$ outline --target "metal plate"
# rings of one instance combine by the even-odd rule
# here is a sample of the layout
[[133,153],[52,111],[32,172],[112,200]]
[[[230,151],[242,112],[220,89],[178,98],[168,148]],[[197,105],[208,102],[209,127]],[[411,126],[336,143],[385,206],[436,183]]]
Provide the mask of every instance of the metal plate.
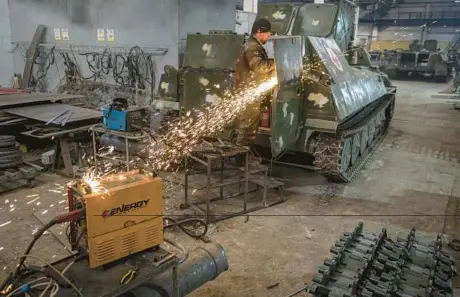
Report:
[[306,4],[300,7],[293,27],[292,34],[296,35],[307,36],[319,36],[326,37],[332,34],[333,31],[336,24],[337,13],[338,11],[338,6],[334,4],[312,4]]
[[[322,64],[316,66],[317,70],[317,77],[323,71],[330,81],[330,86],[312,81],[308,82],[312,85],[306,85],[306,90],[310,108],[306,111],[309,117],[333,120],[340,122],[344,120],[367,105],[380,98],[386,94],[386,89],[383,82],[378,73],[364,69],[351,68],[348,62],[341,53],[334,39],[316,37],[308,37],[308,41],[309,45],[307,51],[313,63]],[[334,105],[331,104],[329,92],[331,92]],[[331,119],[331,115],[335,115],[335,119]]]
[[209,105],[222,98],[225,93],[231,91],[233,87],[233,79],[234,75],[233,72],[227,71],[215,71],[196,70],[192,71],[185,71],[181,78],[181,92],[180,105],[182,110],[198,109],[205,105]]
[[288,34],[289,29],[289,25],[294,11],[294,7],[290,4],[259,4],[260,6],[258,9],[257,19],[263,18],[269,20],[272,26],[272,31],[279,35],[284,35]]
[[5,107],[26,104],[31,103],[35,103],[64,100],[76,99],[81,98],[85,98],[84,96],[80,95],[57,94],[43,93],[34,93],[30,94],[8,94],[0,95],[0,107]]
[[183,67],[214,69],[228,69],[233,70],[235,69],[236,61],[245,38],[244,35],[228,34],[214,34],[210,35],[190,34],[187,38],[186,50],[184,54],[184,63]]
[[437,40],[425,40],[424,43],[423,48],[431,52],[436,52],[437,50],[438,43]]
[[73,111],[70,117],[67,121],[67,123],[75,122],[94,119],[101,119],[103,114],[99,111],[74,106],[65,104],[54,104],[43,104],[39,105],[18,107],[16,108],[4,109],[5,112],[27,118],[32,119],[46,123],[54,117],[65,112],[65,111],[69,110]]
[[272,105],[272,138],[271,145],[272,155],[275,157],[279,155],[286,149],[295,144],[299,135],[301,110],[302,101],[300,97],[302,65],[302,51],[303,45],[301,36],[290,36],[292,37],[275,38],[272,40],[279,84],[279,88],[275,91],[274,98]]
[[349,65],[347,61],[340,50],[335,40],[327,38],[315,37],[308,37],[308,40],[314,49],[315,53],[322,61],[330,75],[334,83],[340,83],[351,80],[355,78],[352,69]]
[[349,116],[353,114],[369,104],[380,98],[386,94],[386,89],[382,80],[379,80],[379,75],[368,71],[368,75],[354,80],[332,85],[332,91],[338,119],[339,121],[343,121]]

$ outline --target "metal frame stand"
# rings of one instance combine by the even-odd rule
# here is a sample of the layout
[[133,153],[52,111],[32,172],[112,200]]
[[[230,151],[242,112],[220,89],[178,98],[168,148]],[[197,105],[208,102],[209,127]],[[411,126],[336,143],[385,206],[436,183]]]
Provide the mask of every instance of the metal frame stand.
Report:
[[[66,177],[70,177],[70,178],[74,177],[74,174],[72,160],[70,154],[70,150],[68,141],[66,137],[61,137],[56,141],[55,148],[55,152],[54,159],[52,165],[53,170],[58,173]],[[59,169],[61,165],[61,158],[64,165],[64,169]]]
[[[184,173],[185,177],[184,184],[185,189],[184,194],[184,208],[190,207],[199,213],[205,216],[205,220],[208,224],[252,212],[284,202],[283,183],[278,181],[274,182],[268,180],[268,168],[264,166],[260,166],[256,168],[249,168],[249,158],[250,150],[246,148],[238,146],[234,146],[229,151],[216,154],[196,151],[188,155],[186,159]],[[202,188],[206,189],[205,201],[201,201],[197,203],[192,203],[189,199],[188,191],[189,185],[189,176],[200,172],[188,168],[188,160],[193,160],[206,167],[206,186]],[[243,206],[243,210],[226,215],[222,215],[211,220],[210,207],[212,202],[234,198],[244,196]],[[238,157],[244,157],[244,165],[238,169],[239,171],[237,178],[230,181],[225,181],[224,177],[225,161]],[[257,184],[257,191],[263,186],[263,196],[262,194],[263,205],[254,207],[248,209],[249,182]],[[276,188],[281,190],[281,199],[273,203],[268,203],[267,198],[267,193],[269,188]],[[220,162],[220,179],[218,183],[211,183],[212,171],[212,164]],[[224,197],[224,187],[239,184],[239,193]],[[211,190],[216,188],[220,189],[219,197],[213,199]],[[264,176],[252,176],[257,173],[264,173]],[[206,203],[205,209],[198,206]],[[241,185],[245,187],[241,191]]]
[[[125,139],[125,154],[126,160],[116,160],[119,162],[127,166],[127,171],[131,170],[130,169],[130,165],[129,142],[131,140],[141,140],[147,137],[147,134],[141,131],[139,132],[124,132],[112,130],[103,127],[98,125],[91,128],[92,133],[93,149],[93,153],[94,167],[97,168],[97,158],[99,157],[97,153],[97,148],[96,133],[100,133],[117,136]],[[113,160],[113,157],[100,156],[109,160]]]

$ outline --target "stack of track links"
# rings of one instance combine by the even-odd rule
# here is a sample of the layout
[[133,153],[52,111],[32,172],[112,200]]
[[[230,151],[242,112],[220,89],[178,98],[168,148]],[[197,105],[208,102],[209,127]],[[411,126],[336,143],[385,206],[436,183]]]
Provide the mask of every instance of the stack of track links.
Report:
[[15,137],[7,135],[0,135],[0,170],[12,168],[20,166],[23,162],[23,156],[19,143],[15,141]]
[[356,296],[363,297],[386,297],[390,296],[407,297],[418,296],[416,297],[432,296],[443,297],[452,296],[452,279],[456,274],[454,259],[442,250],[442,238],[439,234],[434,243],[424,243],[419,241],[415,235],[415,229],[412,229],[407,238],[394,241],[389,238],[385,229],[379,234],[363,233],[363,225],[361,222],[353,232],[344,234],[330,250],[335,256],[331,259],[326,259],[319,269],[309,290],[312,295],[320,297],[352,297]]

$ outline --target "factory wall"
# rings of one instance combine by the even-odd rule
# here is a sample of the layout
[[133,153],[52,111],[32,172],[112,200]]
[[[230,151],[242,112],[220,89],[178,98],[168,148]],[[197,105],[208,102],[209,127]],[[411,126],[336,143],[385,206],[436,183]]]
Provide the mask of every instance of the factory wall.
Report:
[[[165,65],[171,65],[177,68],[180,64],[180,53],[184,47],[186,38],[188,33],[206,33],[210,30],[234,30],[235,26],[236,4],[235,0],[124,0],[8,0],[11,24],[12,42],[18,45],[18,49],[14,53],[14,70],[22,72],[25,60],[24,54],[39,23],[47,26],[44,41],[48,50],[55,46],[56,65],[60,63],[61,53],[66,54],[76,58],[81,66],[82,75],[88,77],[92,75],[87,66],[85,53],[102,53],[107,46],[112,51],[122,54],[128,54],[129,49],[135,46],[139,46],[147,53],[154,53],[154,64],[157,84]],[[46,79],[47,91],[55,88],[63,76],[63,70],[56,66],[51,66],[47,71]],[[68,47],[72,43],[72,50]]]
[[[460,1],[446,0],[440,0],[436,1],[430,0],[405,0],[403,4],[398,5],[392,8],[385,16],[381,17],[382,20],[397,21],[403,24],[405,20],[410,21],[416,21],[426,26],[424,32],[421,25],[413,26],[382,26],[373,32],[371,23],[360,23],[359,34],[359,38],[372,40],[372,48],[377,49],[391,49],[400,48],[407,49],[411,41],[415,39],[422,40],[432,39],[437,40],[440,48],[444,48],[460,30],[460,27],[438,26],[440,22],[435,20],[460,19]],[[361,10],[360,17],[364,19],[368,16],[372,15],[371,5],[369,5],[366,10]]]
[[254,22],[256,17],[256,13],[249,12],[243,11],[237,11],[236,16],[236,22],[235,31],[239,34],[250,34],[252,26]]
[[12,50],[13,52],[13,47],[11,43],[11,34],[9,22],[9,14],[8,5],[7,1],[0,1],[0,86],[7,86],[11,87],[13,74],[14,72],[13,57]]
[[[438,47],[442,49],[451,41],[454,36],[460,32],[460,28],[450,27],[428,27],[423,30],[423,28],[418,26],[404,27],[380,27],[373,30],[372,24],[365,23],[361,23],[358,28],[358,39],[363,40],[361,41],[367,40],[373,50],[396,49],[408,49],[409,44],[414,40],[428,40],[433,39],[438,41]],[[360,43],[364,45],[363,42]]]

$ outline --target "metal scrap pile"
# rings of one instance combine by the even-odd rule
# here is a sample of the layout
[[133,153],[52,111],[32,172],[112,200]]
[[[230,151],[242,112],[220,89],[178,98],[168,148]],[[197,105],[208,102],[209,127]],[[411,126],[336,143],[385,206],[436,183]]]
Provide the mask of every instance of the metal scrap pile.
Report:
[[322,297],[329,296],[339,297],[344,296],[363,296],[367,297],[378,296],[452,296],[452,279],[456,274],[453,258],[442,250],[442,240],[440,234],[432,244],[422,242],[416,237],[414,228],[406,238],[394,241],[389,238],[385,229],[379,234],[363,233],[363,226],[361,222],[353,232],[344,234],[330,250],[335,256],[331,259],[327,259],[319,269],[319,273],[314,277],[312,286],[310,290],[311,294]]

